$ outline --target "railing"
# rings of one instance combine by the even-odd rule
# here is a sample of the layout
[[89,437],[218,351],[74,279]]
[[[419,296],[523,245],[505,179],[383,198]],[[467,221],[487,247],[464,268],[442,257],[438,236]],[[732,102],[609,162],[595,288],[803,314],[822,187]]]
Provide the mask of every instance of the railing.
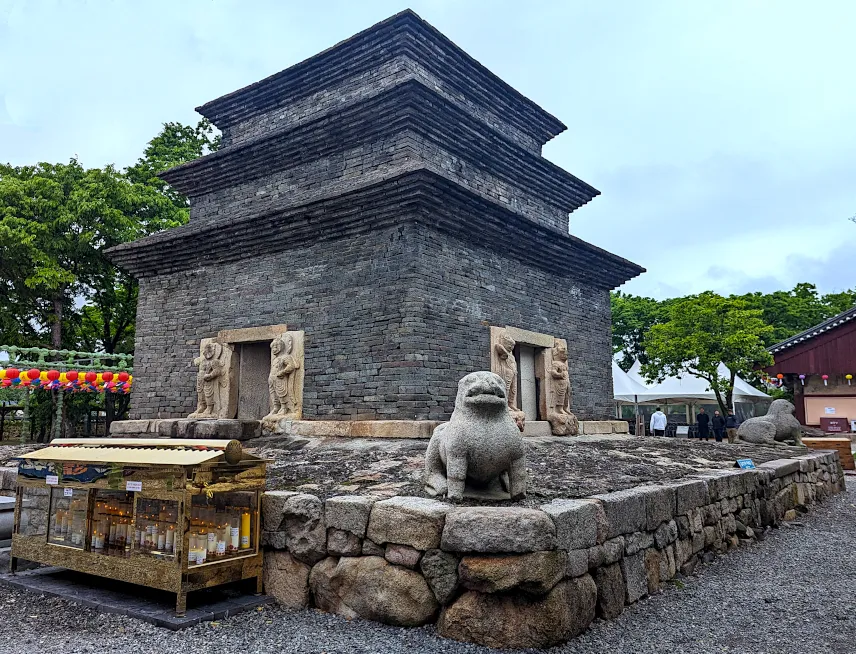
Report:
[[[5,353],[9,359],[0,358],[0,368],[35,368],[42,369],[46,366],[61,372],[75,370],[79,372],[101,372],[105,371],[133,373],[133,354],[96,353],[72,350],[23,347],[0,345],[0,355]],[[56,391],[56,410],[52,432],[54,437],[61,435],[63,408],[63,390],[60,386]],[[30,387],[24,387],[23,418],[21,428],[21,436],[22,442],[29,430],[29,421]]]
[[23,347],[0,345],[0,353],[8,354],[8,361],[0,360],[0,365],[4,366],[8,365],[42,367],[48,364],[58,370],[108,371],[126,371],[132,374],[133,354],[125,354],[95,353],[72,350],[59,350],[31,347]]

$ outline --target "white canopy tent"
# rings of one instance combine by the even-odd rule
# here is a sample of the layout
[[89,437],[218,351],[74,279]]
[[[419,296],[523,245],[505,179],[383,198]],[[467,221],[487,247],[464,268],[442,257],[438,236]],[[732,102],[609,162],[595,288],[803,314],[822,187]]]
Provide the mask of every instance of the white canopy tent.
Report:
[[612,369],[614,396],[614,400],[618,402],[629,403],[636,403],[656,400],[657,398],[652,396],[650,391],[646,386],[634,379],[627,373],[623,371],[613,359],[612,364]]
[[[640,375],[641,365],[637,358],[629,372],[623,375],[629,380],[645,387],[645,393],[636,393],[638,402],[661,401],[671,403],[683,403],[692,404],[716,402],[716,396],[706,380],[688,373],[667,378],[658,383],[648,385]],[[771,399],[769,395],[753,387],[737,375],[734,385],[733,402],[754,402]],[[726,366],[720,362],[718,372],[720,376],[726,377],[730,374]],[[613,378],[616,378],[615,368],[617,367],[613,360]],[[625,401],[619,399],[616,394],[616,400]]]

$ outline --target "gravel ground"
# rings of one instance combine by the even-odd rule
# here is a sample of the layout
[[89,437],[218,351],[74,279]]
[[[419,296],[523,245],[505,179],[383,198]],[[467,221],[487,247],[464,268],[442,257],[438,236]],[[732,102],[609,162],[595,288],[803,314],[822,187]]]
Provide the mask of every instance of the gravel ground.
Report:
[[[677,583],[658,596],[640,602],[613,622],[597,621],[585,635],[550,652],[572,654],[658,654],[662,652],[783,654],[848,653],[856,652],[856,560],[851,553],[856,537],[856,492],[841,494],[802,518],[801,522],[775,530],[765,541],[720,558],[701,569],[700,575]],[[310,611],[292,613],[269,607],[252,613],[174,633],[123,617],[99,614],[69,603],[2,588],[0,592],[0,652],[7,654],[69,654],[105,652],[132,652],[136,654],[311,653],[345,654],[414,652],[484,653],[494,651],[438,638],[432,628],[402,629]]]

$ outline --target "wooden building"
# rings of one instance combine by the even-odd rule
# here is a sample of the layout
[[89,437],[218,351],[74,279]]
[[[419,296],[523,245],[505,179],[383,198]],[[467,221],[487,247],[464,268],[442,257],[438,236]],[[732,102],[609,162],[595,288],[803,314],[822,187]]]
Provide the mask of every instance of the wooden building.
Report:
[[763,370],[775,379],[780,373],[786,385],[793,390],[797,417],[802,424],[813,426],[827,426],[830,420],[840,425],[826,431],[839,431],[839,426],[850,426],[852,420],[856,420],[856,383],[853,378],[856,373],[856,306],[845,312],[771,347],[775,363]]

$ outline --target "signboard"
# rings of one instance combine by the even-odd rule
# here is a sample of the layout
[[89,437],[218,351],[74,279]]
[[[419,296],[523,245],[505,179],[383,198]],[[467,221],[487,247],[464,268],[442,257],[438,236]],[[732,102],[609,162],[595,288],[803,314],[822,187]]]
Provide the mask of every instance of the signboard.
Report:
[[829,415],[833,415],[837,412],[836,411],[835,407],[825,407],[824,410],[825,414]]
[[689,432],[689,426],[677,426],[676,429],[676,435],[679,436],[683,435],[684,436],[688,436]]
[[820,418],[820,427],[824,432],[831,433],[844,433],[850,431],[850,424],[846,417],[842,417],[840,418]]
[[126,481],[126,491],[131,492],[137,492],[142,491],[142,481]]
[[752,459],[738,459],[736,463],[738,468],[745,469],[755,469],[756,467]]
[[71,488],[66,487],[65,489],[64,487],[64,497],[73,497],[73,489]]
[[58,476],[56,475],[46,475],[45,479],[47,485],[58,485]]

